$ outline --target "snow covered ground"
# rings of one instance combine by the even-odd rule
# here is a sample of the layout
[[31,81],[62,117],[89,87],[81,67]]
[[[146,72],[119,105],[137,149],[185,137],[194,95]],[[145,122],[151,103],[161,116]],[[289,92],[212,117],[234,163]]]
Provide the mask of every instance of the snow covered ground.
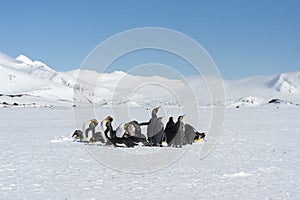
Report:
[[[127,173],[120,170],[115,170],[96,159],[87,151],[86,145],[70,141],[68,137],[77,128],[81,128],[75,125],[72,108],[0,108],[0,115],[0,149],[0,199],[116,199],[121,197],[125,199],[268,199],[299,199],[300,173],[300,136],[300,106],[280,105],[278,109],[273,105],[264,106],[247,108],[227,108],[222,136],[213,151],[204,160],[200,156],[200,149],[204,144],[199,143],[181,149],[161,148],[157,151],[163,155],[164,151],[182,151],[183,155],[170,165],[153,172],[141,173]],[[201,125],[197,128],[206,132],[210,117],[210,109],[203,107],[200,111]],[[142,152],[145,156],[155,148],[138,147],[133,149],[125,149],[133,153]],[[131,109],[131,114],[138,120],[144,120],[148,116],[142,116],[141,108]],[[116,152],[113,147],[93,146],[98,152]],[[110,110],[106,108],[97,108],[100,117],[106,116]],[[188,116],[193,113],[184,113]],[[208,132],[208,142],[210,137]],[[120,164],[125,161],[120,160]]]

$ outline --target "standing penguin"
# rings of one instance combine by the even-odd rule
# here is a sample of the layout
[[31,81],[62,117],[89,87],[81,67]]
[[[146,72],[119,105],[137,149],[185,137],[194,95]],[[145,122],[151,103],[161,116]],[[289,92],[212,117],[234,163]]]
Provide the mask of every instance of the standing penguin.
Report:
[[[113,117],[109,116],[108,115],[98,126],[98,121],[96,120],[90,120],[88,121],[92,121],[92,125],[94,125],[90,128],[92,128],[93,135],[89,140],[89,142],[97,142],[98,144],[101,143],[104,145],[108,142],[104,134],[104,130],[106,129],[106,124],[109,120],[109,119]],[[85,129],[84,127],[84,132],[85,132],[89,129]],[[84,126],[85,128],[85,125]],[[81,140],[82,142],[82,139]]]
[[93,120],[90,120],[83,124],[83,132],[82,139],[81,141],[85,142],[89,142],[93,141],[93,138],[95,133],[95,129],[98,124],[98,121],[95,119],[91,119]]
[[179,147],[182,147],[183,142],[184,144],[185,137],[184,130],[184,126],[183,119],[184,115],[180,116],[179,116],[177,121],[173,127],[175,128],[172,128],[173,134],[175,134],[174,138],[170,141],[171,142],[167,144],[170,146]]
[[109,122],[109,120],[113,118],[112,116],[108,116],[102,121],[101,122],[99,128],[101,132],[104,132],[105,131],[107,127],[106,126],[107,122]]
[[[105,129],[104,133],[106,137],[112,139],[112,138],[116,138],[116,131],[112,129],[114,128],[112,126],[113,118],[110,116],[108,117],[104,120],[106,129]],[[109,120],[106,120],[107,119]]]
[[163,128],[164,126],[162,122],[162,118],[158,118],[157,115],[160,106],[155,108],[152,110],[152,116],[149,122],[147,122],[139,124],[140,126],[147,125],[147,135],[149,143],[152,146],[161,146],[162,142],[163,132]]
[[165,133],[164,141],[168,144],[172,141],[175,136],[174,126],[175,124],[173,120],[173,117],[169,117],[169,121],[167,123],[164,131]]
[[157,146],[162,146],[163,139],[164,135],[164,125],[162,121],[162,117],[158,117],[157,119],[156,128],[157,130],[161,130],[155,134],[155,135],[151,137],[151,141],[150,145]]
[[126,132],[126,128],[128,125],[130,130],[131,128],[129,127],[133,125],[129,124],[123,123],[116,129],[118,130],[113,130],[112,123],[113,119],[112,116],[106,124],[106,129],[104,132],[105,136],[107,140],[107,144],[109,145],[113,144],[116,147],[133,147],[141,144],[147,146],[149,145],[145,138],[141,138],[133,136],[131,136]]

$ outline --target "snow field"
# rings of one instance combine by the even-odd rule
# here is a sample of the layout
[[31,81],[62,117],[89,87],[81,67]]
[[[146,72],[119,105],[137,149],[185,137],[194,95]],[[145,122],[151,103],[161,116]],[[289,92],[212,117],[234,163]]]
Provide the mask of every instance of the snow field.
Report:
[[[182,156],[170,165],[154,172],[136,174],[128,173],[113,169],[95,159],[86,149],[85,144],[72,142],[67,138],[77,127],[74,121],[72,109],[52,108],[12,108],[0,109],[1,135],[0,145],[1,149],[0,172],[0,199],[116,199],[121,197],[125,199],[151,199],[155,198],[166,199],[174,198],[181,199],[299,199],[300,173],[299,167],[300,161],[300,140],[299,107],[260,107],[258,108],[227,109],[222,136],[215,148],[206,158],[201,159],[199,150],[205,143],[198,143],[178,150],[184,152]],[[205,122],[197,128],[206,131],[205,123],[209,123],[210,109],[201,109],[200,121]],[[148,118],[141,109],[131,109],[132,115],[141,121]],[[147,156],[148,151],[154,151],[149,147],[140,147],[126,150],[135,153],[143,153]],[[111,111],[106,108],[96,108],[98,114],[105,117]],[[114,148],[94,145],[97,150],[101,151]],[[188,116],[193,113],[184,113]]]

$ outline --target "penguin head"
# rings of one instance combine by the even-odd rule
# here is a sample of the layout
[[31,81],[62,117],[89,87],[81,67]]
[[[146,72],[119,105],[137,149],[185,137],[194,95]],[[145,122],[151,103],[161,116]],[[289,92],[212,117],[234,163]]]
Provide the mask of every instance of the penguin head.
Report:
[[182,122],[185,115],[182,115],[178,117],[178,121],[181,122]]
[[82,139],[83,135],[83,132],[80,130],[75,130],[75,131],[72,136],[74,138],[75,137],[77,139]]
[[169,117],[169,122],[173,122],[173,120],[174,122],[173,117]]
[[116,130],[116,137],[120,138],[125,137],[125,138],[129,136],[132,136],[134,133],[134,128],[132,124],[126,123],[121,123]]
[[125,132],[129,134],[130,135],[132,135],[133,134],[135,130],[133,125],[129,123],[125,123],[124,126],[124,128]]
[[79,139],[81,142],[83,139],[83,132],[81,130],[77,130],[73,133],[72,137],[75,137],[75,139]]
[[108,121],[112,122],[113,121],[113,117],[111,116],[107,116],[104,120],[105,123],[109,122]]
[[204,140],[206,136],[205,132],[202,133],[196,132],[195,139],[194,137],[194,142],[197,142],[195,143],[200,142],[201,142],[203,138]]
[[153,114],[157,114],[160,107],[161,106],[154,108],[152,111]]
[[96,127],[98,124],[98,120],[94,119],[90,120],[89,121],[89,126],[91,126]]

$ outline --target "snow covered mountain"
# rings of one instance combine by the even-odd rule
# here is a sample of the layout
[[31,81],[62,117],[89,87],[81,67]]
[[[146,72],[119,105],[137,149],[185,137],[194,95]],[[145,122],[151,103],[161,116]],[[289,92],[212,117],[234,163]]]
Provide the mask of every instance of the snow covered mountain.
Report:
[[[158,76],[147,77],[127,74],[119,71],[112,73],[108,73],[102,74],[94,71],[84,70],[75,70],[67,72],[58,72],[52,69],[42,62],[38,61],[33,61],[22,54],[16,58],[12,58],[4,54],[0,53],[0,106],[58,106],[89,105],[95,103],[96,105],[119,104],[125,104],[145,106],[158,105],[190,105],[196,103],[191,96],[196,96],[202,106],[211,104],[209,92],[206,88],[205,82],[202,79],[190,77],[186,80],[173,80]],[[238,107],[243,106],[255,106],[267,104],[273,99],[277,99],[276,104],[300,105],[300,71],[270,76],[264,76],[250,77],[238,80],[224,80],[226,99],[222,104],[226,106]]]
[[281,103],[299,105],[300,103],[300,71],[296,72],[292,72],[284,73],[278,75],[268,76],[260,76],[250,77],[238,80],[232,81],[225,81],[225,87],[227,95],[227,105],[242,106],[254,106],[259,105],[266,104],[275,99],[279,99]]
[[[111,103],[119,104],[126,103],[131,103],[135,105],[138,103],[147,104],[179,104],[169,97],[170,92],[166,92],[159,87],[152,86],[155,83],[159,83],[166,88],[174,87],[175,85],[178,90],[184,87],[183,81],[178,80],[171,80],[161,77],[148,77],[134,76],[118,71],[113,73],[103,74],[88,70],[75,70],[67,72],[58,72],[52,69],[45,64],[39,61],[33,61],[23,55],[21,55],[14,59],[4,54],[0,54],[0,80],[2,84],[0,86],[0,104],[7,106],[11,105],[26,106],[70,106],[79,104],[88,105],[94,103],[100,105],[105,105]],[[149,93],[149,89],[153,89],[154,91]],[[133,88],[138,92],[132,92]],[[146,83],[151,83],[149,87]]]

